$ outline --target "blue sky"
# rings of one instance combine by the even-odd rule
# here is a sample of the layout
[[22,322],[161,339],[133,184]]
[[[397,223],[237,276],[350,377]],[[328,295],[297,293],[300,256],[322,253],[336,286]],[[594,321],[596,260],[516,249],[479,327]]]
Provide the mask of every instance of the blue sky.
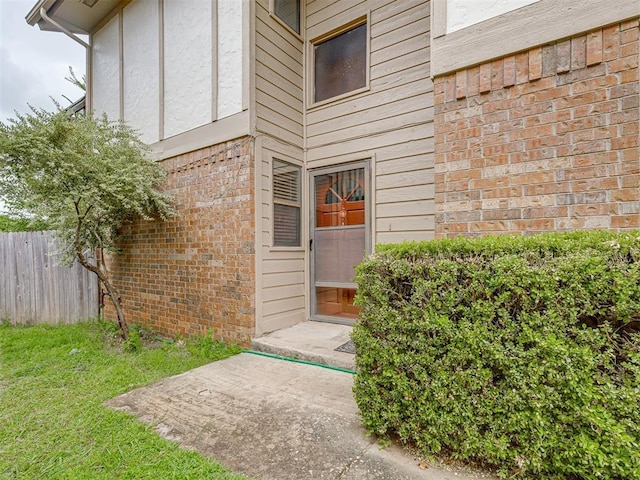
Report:
[[31,27],[25,21],[26,15],[38,0],[0,0],[0,121],[5,122],[9,118],[15,116],[14,109],[21,113],[29,110],[27,104],[51,110],[55,108],[50,96],[54,98],[64,106],[69,105],[63,94],[75,101],[84,94],[81,90],[63,79],[69,75],[68,69],[70,65],[80,77],[85,71],[85,49],[62,33],[46,32],[40,31],[37,26]]

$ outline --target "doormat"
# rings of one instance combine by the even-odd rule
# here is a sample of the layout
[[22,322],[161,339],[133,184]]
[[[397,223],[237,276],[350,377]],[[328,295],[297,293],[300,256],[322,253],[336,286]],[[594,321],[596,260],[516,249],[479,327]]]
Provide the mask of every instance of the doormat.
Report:
[[343,352],[355,355],[356,351],[355,349],[355,345],[352,340],[349,340],[349,341],[339,346],[334,350],[336,351]]

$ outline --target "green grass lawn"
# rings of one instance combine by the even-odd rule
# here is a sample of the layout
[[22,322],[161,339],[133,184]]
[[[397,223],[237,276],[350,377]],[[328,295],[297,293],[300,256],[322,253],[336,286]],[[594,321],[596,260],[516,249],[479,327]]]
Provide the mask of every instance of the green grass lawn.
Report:
[[157,435],[151,427],[124,413],[111,410],[103,405],[103,401],[135,388],[233,354],[238,350],[201,339],[197,342],[187,342],[187,346],[170,345],[140,348],[136,353],[126,353],[112,341],[113,337],[103,324],[88,323],[69,326],[0,327],[0,479],[243,479],[219,464],[195,452],[182,449]]

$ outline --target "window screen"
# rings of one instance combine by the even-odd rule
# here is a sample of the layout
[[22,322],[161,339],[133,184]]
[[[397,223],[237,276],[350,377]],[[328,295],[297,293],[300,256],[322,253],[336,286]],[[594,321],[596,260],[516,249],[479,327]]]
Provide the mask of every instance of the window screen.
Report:
[[367,24],[362,24],[338,35],[314,45],[314,70],[315,74],[314,83],[315,88],[314,101],[317,102],[337,96],[366,86]]
[[298,34],[300,33],[300,0],[273,0],[273,13]]
[[301,204],[300,200],[301,194],[301,168],[280,160],[274,159],[273,164],[273,246],[301,246]]

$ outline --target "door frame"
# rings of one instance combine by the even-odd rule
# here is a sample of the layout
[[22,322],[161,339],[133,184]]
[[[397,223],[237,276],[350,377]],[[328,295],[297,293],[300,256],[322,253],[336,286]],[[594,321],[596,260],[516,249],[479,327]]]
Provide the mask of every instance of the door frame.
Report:
[[350,319],[316,314],[316,305],[315,264],[315,250],[313,246],[315,242],[316,197],[314,177],[320,175],[362,168],[364,169],[365,217],[364,228],[365,226],[365,255],[371,253],[372,243],[372,206],[371,197],[372,193],[371,176],[371,159],[365,159],[356,161],[331,165],[307,170],[309,187],[307,190],[309,197],[309,220],[308,224],[309,240],[308,250],[309,254],[309,287],[310,299],[309,320],[314,321],[351,325],[354,321]]

